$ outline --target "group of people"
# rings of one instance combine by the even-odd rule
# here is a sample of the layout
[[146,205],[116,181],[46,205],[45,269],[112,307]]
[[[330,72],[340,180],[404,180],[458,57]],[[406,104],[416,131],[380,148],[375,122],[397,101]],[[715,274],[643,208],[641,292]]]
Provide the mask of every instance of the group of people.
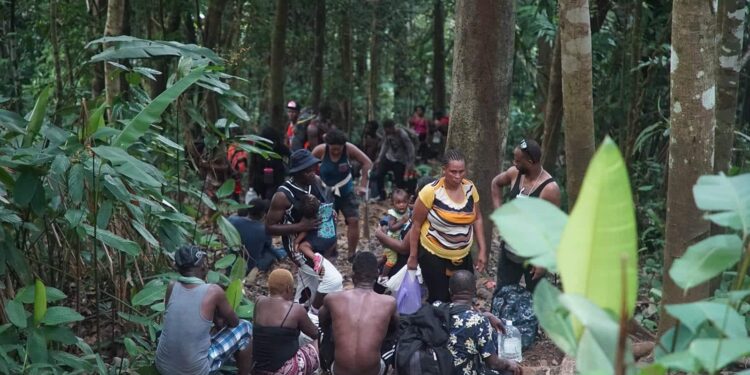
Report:
[[[268,269],[274,260],[287,256],[294,262],[294,273],[278,267],[268,277],[269,296],[257,298],[253,324],[237,319],[220,287],[204,283],[207,267],[205,252],[194,246],[186,246],[175,252],[175,265],[182,276],[167,288],[165,324],[159,342],[156,364],[161,373],[205,374],[220,368],[233,353],[239,374],[312,374],[321,364],[324,349],[316,344],[321,331],[329,333],[333,346],[331,374],[382,374],[387,369],[382,354],[394,348],[383,344],[397,336],[399,318],[394,297],[384,294],[377,277],[391,277],[405,266],[411,270],[419,266],[426,291],[425,303],[469,306],[450,310],[450,338],[448,346],[454,358],[454,374],[479,374],[486,368],[521,373],[517,364],[497,357],[497,331],[503,327],[495,316],[474,310],[471,305],[477,288],[474,272],[484,272],[489,254],[483,235],[484,227],[477,188],[467,177],[465,157],[457,150],[445,151],[441,177],[420,179],[414,195],[409,194],[403,180],[399,181],[414,164],[415,149],[409,135],[390,120],[383,124],[385,137],[373,162],[371,145],[364,143],[364,152],[333,127],[300,128],[296,119],[290,123],[287,141],[292,150],[284,169],[288,178],[260,196],[271,198],[267,213],[262,198],[250,201],[250,208],[229,219],[237,228],[250,255],[249,267]],[[560,189],[541,164],[541,149],[535,141],[523,140],[514,150],[513,166],[492,179],[492,202],[497,209],[503,202],[503,187],[510,187],[509,200],[535,196],[560,205]],[[369,251],[356,252],[359,239],[359,197],[368,189],[370,168],[393,171],[397,187],[391,196],[393,207],[375,235],[387,251],[380,260]],[[518,284],[523,275],[526,287],[532,290],[546,270],[529,266],[504,242],[499,253],[497,285]],[[352,263],[353,289],[343,290],[343,277],[334,264],[336,256],[336,214],[343,215],[347,227],[348,261]],[[357,161],[363,170],[358,182],[352,175],[352,161]],[[272,247],[271,236],[281,236],[284,250]],[[299,109],[290,101],[290,119]],[[376,126],[371,123],[366,130],[364,140]],[[471,247],[476,243],[478,251],[472,256]],[[324,137],[313,139],[312,135],[324,133]]]

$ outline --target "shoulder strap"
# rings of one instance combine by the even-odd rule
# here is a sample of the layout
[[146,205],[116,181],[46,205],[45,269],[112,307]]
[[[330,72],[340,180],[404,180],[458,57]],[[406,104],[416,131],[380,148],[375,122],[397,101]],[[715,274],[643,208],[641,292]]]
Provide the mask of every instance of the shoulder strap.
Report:
[[283,325],[288,317],[291,311],[294,306],[294,302],[292,302],[285,316],[280,325],[280,327],[283,327]]
[[516,178],[516,179],[511,189],[512,190],[516,190],[520,191],[520,182],[522,175],[519,171]]
[[550,183],[554,182],[554,178],[550,177],[537,187],[531,194],[531,196],[538,197],[546,186]]

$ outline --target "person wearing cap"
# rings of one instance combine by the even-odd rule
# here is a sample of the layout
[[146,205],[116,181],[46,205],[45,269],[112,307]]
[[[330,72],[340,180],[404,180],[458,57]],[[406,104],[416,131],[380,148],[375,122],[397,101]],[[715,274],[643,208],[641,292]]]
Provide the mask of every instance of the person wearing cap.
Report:
[[[206,375],[217,371],[234,355],[239,374],[249,374],[252,360],[252,349],[250,343],[252,335],[252,324],[239,318],[232,308],[223,289],[219,285],[206,283],[205,279],[208,272],[207,253],[198,246],[184,245],[176,251],[174,257],[176,267],[181,277],[169,284],[166,293],[165,302],[166,308],[162,332],[158,342],[155,363],[157,369],[161,375],[183,374]],[[218,331],[212,335],[212,329]]]
[[256,198],[244,203],[251,207],[240,209],[237,214],[229,217],[228,220],[237,230],[240,235],[241,241],[247,252],[245,257],[247,261],[247,272],[250,272],[255,266],[261,271],[267,271],[275,260],[280,260],[286,257],[286,252],[281,248],[275,248],[272,244],[272,237],[266,234],[265,225],[263,220],[268,208],[268,202],[262,199]]
[[[296,235],[304,232],[317,231],[317,238],[323,241],[316,241],[313,251],[324,254],[336,241],[336,232],[333,203],[316,172],[318,165],[321,161],[304,148],[293,152],[290,157],[288,172],[291,177],[278,188],[271,201],[271,206],[266,216],[266,232],[271,235],[280,235],[284,246],[290,257],[298,266],[298,276],[296,300],[300,300],[303,290],[309,288],[311,295],[311,311],[315,313],[322,305],[324,295],[343,289],[343,278],[330,261],[322,259],[323,272],[321,277],[313,268],[309,261],[294,247]],[[303,216],[300,204],[305,195],[312,195],[320,201],[318,219],[311,219]],[[330,244],[324,240],[331,240]]]
[[[325,185],[333,190],[334,196],[334,209],[343,214],[347,226],[348,256],[351,260],[355,254],[359,240],[359,196],[364,196],[369,182],[369,171],[372,165],[371,159],[356,146],[348,142],[345,134],[339,130],[334,129],[328,132],[325,143],[316,147],[312,152],[313,156],[322,159],[320,170],[320,176]],[[355,188],[350,160],[356,160],[362,167],[362,177]]]
[[[511,186],[507,200],[531,197],[544,199],[559,207],[561,199],[559,186],[551,175],[543,169],[541,162],[542,153],[539,144],[533,140],[524,139],[514,150],[513,166],[493,178],[491,188],[493,205],[496,209],[501,206],[503,198],[502,189],[507,186]],[[501,243],[497,274],[497,288],[507,285],[518,283],[523,275],[527,290],[532,291],[546,271],[544,268],[529,265],[525,265],[525,259],[515,254],[512,248],[503,241]]]
[[295,137],[296,130],[296,126],[299,118],[300,111],[300,107],[297,102],[292,100],[288,102],[286,106],[288,119],[289,120],[286,133],[286,146],[292,150],[296,150],[293,146],[293,141]]
[[407,187],[405,180],[406,175],[414,170],[415,158],[415,148],[406,130],[396,127],[394,120],[386,120],[383,124],[384,134],[385,136],[379,153],[374,163],[374,167],[378,172],[376,178],[379,191],[379,199],[384,200],[387,198],[385,188],[385,177],[388,172],[392,172],[395,186],[413,193]]

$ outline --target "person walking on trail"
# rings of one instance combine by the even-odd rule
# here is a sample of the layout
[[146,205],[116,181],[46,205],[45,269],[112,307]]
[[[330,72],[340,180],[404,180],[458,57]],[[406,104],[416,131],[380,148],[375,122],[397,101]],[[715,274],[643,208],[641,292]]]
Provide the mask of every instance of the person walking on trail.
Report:
[[429,146],[427,141],[427,137],[429,132],[429,121],[424,117],[425,113],[425,109],[423,105],[414,106],[414,111],[408,122],[409,127],[417,134],[419,141],[419,147],[417,153],[424,162],[429,156]]
[[437,301],[449,302],[448,284],[450,277],[458,270],[472,271],[471,247],[476,237],[479,249],[474,267],[478,272],[483,272],[487,261],[487,256],[483,225],[477,189],[471,181],[466,179],[465,159],[461,153],[455,150],[446,150],[441,178],[421,189],[413,211],[413,226],[420,229],[419,236],[412,235],[410,239],[410,253],[407,265],[409,269],[416,269],[418,263],[421,268],[424,282],[428,289],[430,303]]
[[[534,197],[543,199],[559,207],[561,199],[559,186],[548,172],[544,170],[540,162],[542,154],[541,149],[537,142],[524,139],[514,150],[513,166],[493,178],[491,188],[493,206],[497,209],[502,205],[503,197],[502,191],[504,187],[511,186],[507,201],[518,198]],[[518,283],[523,275],[527,290],[532,292],[539,281],[546,272],[544,268],[525,264],[525,259],[515,254],[512,248],[502,241],[497,271],[497,288],[507,285]]]
[[302,148],[304,146],[300,142],[304,137],[304,128],[299,128],[298,123],[301,108],[297,102],[292,100],[286,104],[288,121],[286,133],[286,146],[292,151]]
[[405,177],[407,173],[414,170],[415,158],[415,154],[414,145],[405,129],[396,128],[394,120],[386,120],[383,125],[385,138],[380,151],[374,165],[377,170],[377,183],[379,190],[379,196],[380,200],[386,200],[386,196],[384,180],[388,172],[392,172],[394,176],[394,182],[395,186],[402,189],[406,189]]
[[450,280],[449,285],[451,300],[449,307],[450,317],[448,348],[454,359],[454,366],[453,375],[477,375],[485,373],[484,368],[500,371],[506,374],[521,375],[521,368],[517,362],[500,358],[497,354],[498,342],[498,331],[505,332],[502,324],[498,318],[489,313],[482,313],[474,310],[472,306],[476,293],[476,278],[471,272],[464,270],[458,270]]
[[268,270],[275,260],[280,260],[287,256],[283,248],[275,248],[272,243],[272,238],[266,234],[263,218],[267,211],[268,207],[267,201],[257,198],[248,202],[244,202],[250,206],[250,207],[238,211],[237,215],[230,216],[228,220],[237,230],[240,235],[241,241],[247,252],[245,257],[247,262],[247,271],[248,273],[255,267],[262,271]]
[[[311,311],[316,314],[323,302],[323,298],[326,294],[338,291],[343,288],[343,277],[327,259],[322,259],[322,277],[306,261],[305,257],[294,248],[295,238],[300,233],[316,230],[318,238],[335,240],[336,234],[335,221],[329,218],[334,214],[333,203],[316,174],[316,170],[320,161],[307,150],[302,149],[291,153],[288,172],[292,177],[280,186],[271,201],[271,206],[266,217],[266,232],[270,235],[280,235],[284,246],[290,257],[298,267],[298,274],[297,291],[295,300],[299,301],[304,290],[309,288],[312,300],[311,305]],[[320,201],[320,212],[317,219],[304,218],[300,209],[300,201],[307,195],[312,195]],[[322,248],[312,248],[316,252],[323,253],[328,249]]]
[[[347,227],[348,255],[350,260],[356,252],[360,236],[359,223],[359,196],[365,195],[369,183],[368,177],[372,164],[370,158],[354,145],[348,142],[345,134],[337,129],[333,129],[328,132],[325,140],[325,144],[319,145],[311,152],[313,156],[322,160],[320,167],[320,177],[325,185],[332,190],[334,197],[334,209],[343,214]],[[361,179],[355,188],[350,160],[356,160],[362,167]]]
[[381,347],[388,334],[395,335],[398,329],[399,320],[395,299],[390,296],[378,294],[373,291],[373,286],[378,276],[378,263],[374,253],[362,251],[355,256],[352,267],[354,288],[326,296],[319,316],[321,328],[325,331],[331,328],[334,345],[334,358],[330,373],[337,375],[373,375],[384,374],[386,368],[385,363],[381,358]]
[[[275,269],[268,277],[269,297],[262,296],[257,299],[254,312],[253,359],[254,360],[253,373],[257,375],[311,375],[319,368],[319,362],[317,340],[319,335],[317,326],[312,322],[303,306],[293,302],[294,292],[294,280],[292,275],[287,269]],[[300,333],[304,333],[313,340],[301,347],[299,341]]]
[[[155,364],[158,371],[164,375],[192,374],[197,375],[205,375],[215,372],[234,355],[239,374],[245,375],[250,373],[252,354],[250,342],[252,334],[252,323],[239,319],[231,306],[223,289],[217,284],[208,284],[204,281],[208,272],[207,253],[197,246],[185,245],[178,249],[174,256],[176,267],[181,276],[177,280],[170,283],[167,289],[165,299],[166,310],[162,332],[157,345]],[[212,334],[212,323],[216,333]]]

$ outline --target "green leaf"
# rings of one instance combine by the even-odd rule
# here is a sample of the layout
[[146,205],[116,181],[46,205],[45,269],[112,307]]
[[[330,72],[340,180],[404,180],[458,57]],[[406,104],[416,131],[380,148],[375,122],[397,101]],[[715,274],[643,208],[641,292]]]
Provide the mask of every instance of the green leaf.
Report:
[[0,109],[0,126],[4,127],[8,130],[17,133],[24,134],[27,132],[23,129],[27,127],[27,121],[15,112],[11,112],[6,110]]
[[74,310],[68,307],[60,306],[54,306],[47,309],[46,313],[42,321],[46,325],[57,325],[66,324],[83,320],[83,316]]
[[[15,300],[25,304],[30,304],[34,302],[35,296],[35,287],[30,286],[26,286],[18,290],[16,294]],[[47,302],[54,302],[62,300],[68,297],[61,291],[53,287],[45,286],[45,291]]]
[[741,357],[750,354],[750,338],[734,338],[732,339],[696,339],[690,344],[689,351],[692,356],[696,358],[708,373],[715,373]]
[[113,46],[92,57],[90,62],[109,61],[123,59],[137,59],[144,58],[149,59],[166,56],[185,57],[195,60],[207,59],[216,64],[222,64],[223,60],[210,49],[192,44],[184,44],[172,41],[146,40],[128,36],[117,36],[113,37],[105,37],[94,40],[88,43],[86,49],[95,44],[100,44],[107,43]]
[[218,198],[222,198],[226,197],[230,195],[234,192],[235,186],[235,180],[230,178],[225,181],[218,190],[217,189],[216,195]]
[[51,326],[47,327],[43,327],[41,328],[46,338],[51,341],[55,341],[61,343],[65,345],[73,345],[77,342],[77,338],[73,332],[69,327],[63,326]]
[[240,305],[236,310],[236,312],[239,318],[251,320],[253,318],[254,314],[254,305],[251,301],[250,303]]
[[246,111],[239,106],[236,102],[226,98],[227,97],[219,97],[218,101],[223,107],[238,118],[245,121],[249,121],[250,118]]
[[17,327],[22,329],[27,327],[27,313],[24,309],[22,304],[15,300],[8,300],[5,304],[5,311],[6,315],[11,323]]
[[713,212],[706,217],[718,225],[750,233],[750,174],[744,174],[727,178],[723,173],[718,175],[701,176],[693,187],[693,192],[696,204],[699,209]]
[[225,269],[231,266],[235,261],[237,257],[235,254],[227,254],[215,263],[214,266],[215,269],[220,270]]
[[84,186],[84,168],[80,163],[76,163],[70,168],[68,176],[68,195],[74,204],[80,204],[83,198]]
[[126,149],[142,136],[154,122],[159,121],[161,115],[171,103],[175,100],[204,74],[205,68],[200,67],[194,70],[189,74],[182,78],[169,88],[160,94],[129,122],[120,134],[113,140],[112,144],[121,148]]
[[154,187],[160,187],[165,180],[162,173],[154,167],[128,154],[125,150],[107,146],[99,146],[91,148],[98,156],[110,161],[117,172],[128,177],[133,181],[142,183]]
[[28,352],[29,356],[34,363],[43,363],[48,361],[48,357],[47,342],[41,331],[38,329],[31,329],[28,333],[28,340],[27,344]]
[[667,305],[666,310],[669,314],[676,318],[684,325],[692,331],[697,332],[700,325],[707,321],[711,322],[713,326],[723,332],[728,336],[734,338],[744,338],[748,336],[745,326],[745,322],[741,315],[731,307],[722,303],[704,301],[690,303]]
[[660,365],[670,369],[675,369],[689,373],[697,373],[699,370],[699,364],[697,360],[693,355],[686,351],[674,352],[676,353],[669,354],[659,359],[658,362]]
[[22,147],[30,147],[34,139],[38,134],[42,126],[48,103],[51,90],[50,86],[41,91],[37,99],[29,120],[23,140]]
[[718,275],[725,270],[738,262],[742,253],[742,240],[736,235],[730,234],[712,236],[689,247],[683,256],[674,261],[669,271],[670,276],[678,286],[686,290],[692,287],[700,284]]
[[247,263],[245,259],[239,256],[233,265],[230,274],[230,280],[234,281],[235,280],[243,280],[245,276],[246,272]]
[[29,171],[22,171],[15,183],[13,194],[14,201],[18,207],[25,207],[29,205],[36,194],[43,194],[43,187],[39,176]]
[[148,286],[134,295],[131,302],[135,306],[140,306],[149,305],[157,301],[163,300],[167,289],[167,285],[161,284]]
[[242,299],[243,294],[242,291],[243,287],[242,280],[237,279],[232,281],[229,285],[226,290],[226,295],[232,309],[236,311]]
[[584,297],[578,295],[565,293],[559,297],[560,303],[568,309],[582,324],[582,333],[576,354],[577,368],[579,372],[598,371],[607,371],[607,373],[614,373],[614,366],[619,330],[618,324],[603,310]]
[[240,248],[242,244],[239,233],[235,227],[223,216],[219,215],[217,219],[217,223],[221,232],[225,239],[228,246],[235,249]]
[[136,231],[151,245],[157,248],[159,244],[155,237],[153,236],[143,224],[135,220],[130,223]]
[[88,138],[98,130],[105,126],[105,122],[104,115],[107,108],[108,107],[106,102],[104,102],[90,115],[87,124],[86,130],[83,138],[85,139]]
[[667,369],[663,366],[659,364],[652,364],[647,366],[640,369],[638,373],[638,375],[666,375],[667,373]]
[[140,349],[136,343],[131,338],[127,337],[123,339],[123,342],[125,347],[128,354],[131,358],[135,358],[140,352]]
[[41,323],[42,319],[44,318],[47,311],[47,299],[45,286],[40,279],[36,279],[35,283],[34,294],[34,312],[33,317],[34,325],[37,326]]
[[533,305],[534,311],[542,327],[549,338],[562,350],[569,355],[575,355],[577,347],[577,341],[572,326],[567,309],[565,309],[559,301],[560,291],[550,284],[544,277],[536,286],[533,297]]
[[138,244],[130,240],[121,237],[107,230],[98,228],[95,231],[93,226],[86,224],[82,224],[82,226],[87,235],[93,237],[96,231],[96,236],[95,238],[110,246],[131,256],[136,256],[140,254],[141,250]]
[[558,208],[551,203],[541,199],[532,198],[528,199],[515,199],[508,203],[503,205],[491,215],[491,217],[505,241],[514,249],[516,254],[528,258],[530,263],[546,268],[553,272],[556,271],[556,251],[560,243],[560,239],[567,221],[567,216]]
[[[577,294],[585,297],[602,308],[611,310],[617,314],[621,311],[622,291],[626,293],[624,299],[628,316],[634,311],[638,288],[637,277],[637,237],[634,207],[626,167],[618,148],[608,136],[593,157],[589,165],[576,203],[563,233],[557,255],[557,262],[565,293]],[[579,335],[582,329],[574,322],[574,331]],[[622,284],[623,272],[625,277],[624,289]]]

